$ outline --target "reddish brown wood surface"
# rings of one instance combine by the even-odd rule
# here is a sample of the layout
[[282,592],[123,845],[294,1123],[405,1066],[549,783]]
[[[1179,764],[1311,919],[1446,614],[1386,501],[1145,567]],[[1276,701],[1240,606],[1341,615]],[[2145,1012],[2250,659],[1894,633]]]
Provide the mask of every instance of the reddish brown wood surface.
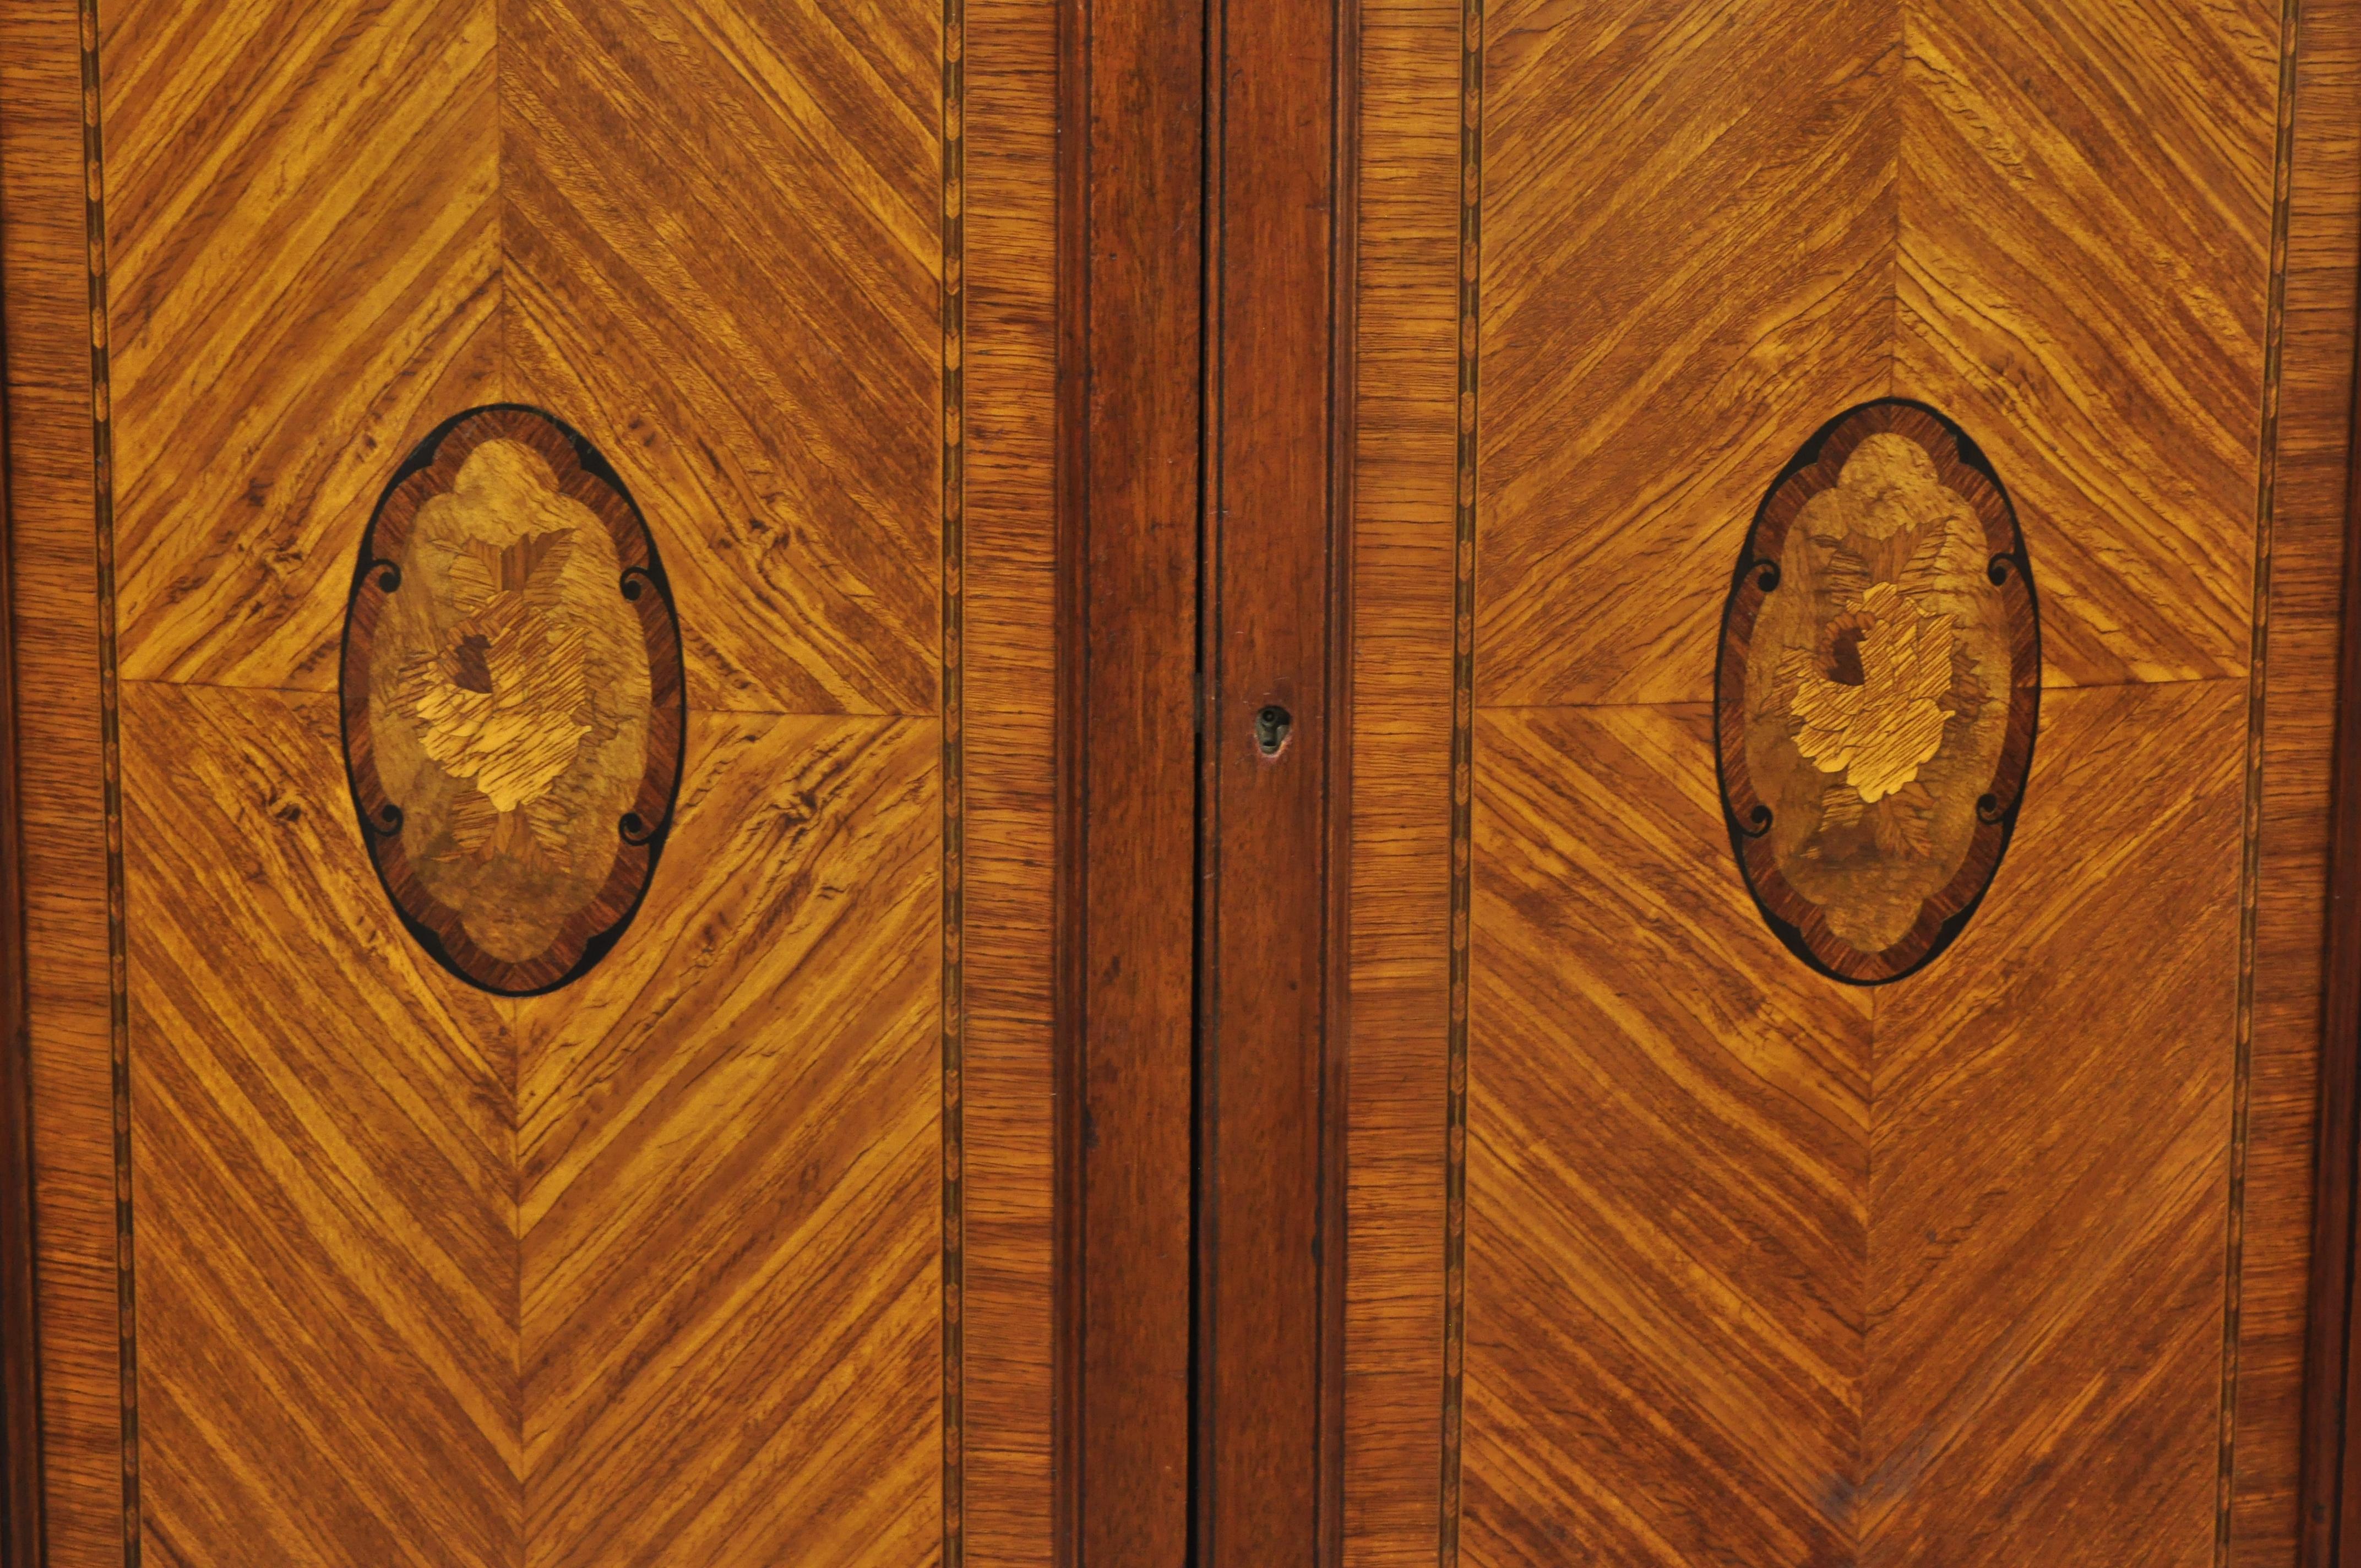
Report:
[[78,19],[71,5],[0,7],[0,301],[5,301],[13,626],[19,721],[27,999],[35,1167],[46,1547],[51,1568],[111,1568],[123,1561],[123,1398],[119,1374],[104,815],[101,793],[91,384],[91,340]]
[[2341,591],[2348,553],[2357,267],[2361,258],[2361,6],[2345,0],[2312,0],[2304,6],[2292,156],[2266,717],[2237,1420],[2240,1478],[2232,1549],[2233,1563],[2297,1561],[2306,1568],[2327,1568],[2322,1524],[2334,1517],[2299,1499],[2319,1500],[2323,1446],[2306,1433],[2319,1413],[2323,1381],[2307,1360],[2307,1326],[2330,1321],[2316,1292],[2336,1271],[2313,1272],[2308,1219],[2331,1220],[2335,1190],[2323,1179],[2315,1205],[2315,1129],[2325,1069],[2350,1052],[2351,1033],[2330,1021],[2323,987],[2329,872],[2332,742],[2338,718],[2340,625],[2351,625]]
[[1060,525],[1060,1409],[1061,1562],[1179,1564],[1188,1553],[1192,1042],[1201,403],[1204,13],[1199,0],[1067,0],[1061,8]]
[[2337,672],[2335,751],[2330,828],[2330,900],[2326,930],[2317,1168],[2310,1297],[2311,1319],[2304,1392],[2302,1560],[2305,1568],[2334,1568],[2347,1561],[2345,1541],[2361,1541],[2361,1487],[2356,1487],[2350,1420],[2355,1353],[2356,1182],[2361,1177],[2361,707],[2356,707],[2361,690],[2361,576],[2351,546],[2353,520],[2361,517],[2361,471],[2348,475],[2343,628]]
[[[0,373],[0,1568],[38,1568],[41,1514],[32,1169],[30,1153],[29,1030],[26,1014],[27,982],[21,853],[15,650],[12,625],[10,539],[5,474],[7,435],[5,373]],[[5,366],[6,272],[0,263],[0,372]],[[0,203],[0,233],[5,233],[8,214]],[[6,255],[5,237],[0,237],[0,258]]]
[[1045,1568],[1053,1560],[1052,1390],[1055,1305],[1053,1246],[1056,718],[1057,0],[968,0],[965,126],[966,754],[965,927],[964,1509],[967,1560],[977,1568]]
[[1345,798],[1339,761],[1344,554],[1331,540],[1351,405],[1335,397],[1340,274],[1336,267],[1337,65],[1350,8],[1331,0],[1285,0],[1279,4],[1219,6],[1209,71],[1218,87],[1211,127],[1207,469],[1200,939],[1196,1559],[1224,1566],[1319,1560],[1339,1524],[1336,1329],[1329,1310],[1340,1304],[1343,1060],[1330,1046],[1342,909],[1330,905],[1335,817]]

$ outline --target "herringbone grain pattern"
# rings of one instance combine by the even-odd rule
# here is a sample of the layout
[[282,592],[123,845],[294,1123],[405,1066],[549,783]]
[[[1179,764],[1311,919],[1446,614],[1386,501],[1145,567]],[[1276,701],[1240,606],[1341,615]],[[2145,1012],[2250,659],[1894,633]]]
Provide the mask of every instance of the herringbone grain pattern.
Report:
[[527,1563],[537,1564],[927,1562],[938,1531],[936,1036],[934,729],[928,721],[714,716],[694,721],[680,813],[662,877],[624,946],[574,988],[512,1003],[520,1053],[519,1179]]
[[[5,131],[11,475],[39,827],[33,854],[52,1562],[81,1568],[126,1562],[115,1270],[93,487],[108,479],[117,506],[133,1198],[139,1263],[141,1554],[170,1565],[937,1563],[972,1511],[979,1563],[1044,1562],[1049,1544],[1049,883],[1054,38],[1049,0],[990,0],[949,38],[940,1],[655,0],[595,7],[550,0],[105,0],[98,51],[112,201],[104,250],[85,247],[78,49],[72,4],[9,11]],[[496,1002],[438,970],[402,933],[363,856],[337,751],[337,623],[368,509],[399,455],[449,413],[500,398],[540,403],[586,432],[632,487],[672,576],[690,663],[687,771],[670,844],[637,922],[587,979],[547,997]],[[955,876],[991,927],[972,947],[974,1261],[964,1290],[947,1295],[945,1192],[963,1157],[948,1134],[943,958]],[[945,1311],[963,1301],[987,1370],[970,1383],[980,1441],[963,1500],[947,1390]],[[967,415],[974,580],[945,569],[944,452]],[[962,594],[975,711],[940,707],[945,594]],[[964,744],[970,850],[948,853],[947,745]],[[944,186],[946,131],[968,135],[973,194]],[[117,467],[93,472],[91,411],[112,404]],[[961,40],[972,101],[947,121],[945,60]],[[973,349],[944,327],[950,282],[972,291]],[[88,317],[88,268],[111,260],[112,313]],[[975,259],[945,255],[946,211],[966,214]],[[93,331],[115,345],[107,382],[91,384]]]
[[[2158,0],[2112,7],[1868,0],[1794,15],[1774,3],[1493,0],[1482,7],[1482,166],[1457,169],[1459,5],[1403,0],[1364,33],[1361,200],[1359,324],[1365,373],[1356,565],[1367,731],[1356,750],[1354,1237],[1377,1243],[1348,1313],[1354,1409],[1372,1432],[1348,1475],[1349,1561],[1465,1563],[2283,1563],[2292,1552],[2328,732],[2361,190],[2355,6],[2307,5],[2291,132],[2282,136],[2282,7]],[[1817,981],[1766,935],[1728,857],[1702,703],[1739,535],[1781,460],[1848,402],[1881,393],[1927,400],[1963,422],[2012,488],[2043,599],[2047,702],[2019,837],[1966,935],[1926,972],[1871,994]],[[1447,517],[1455,422],[1476,428],[1475,736],[1470,839],[1447,839],[1451,555],[1418,553],[1410,520]],[[1411,1347],[1444,1317],[1450,944],[1470,942],[1465,1341],[1442,1346],[1466,1383],[1457,1409]],[[2274,351],[2276,180],[2286,180],[2283,352]],[[1472,171],[1483,247],[1449,256]],[[1469,907],[1438,911],[1457,854],[1475,862]],[[1451,356],[1473,347],[1478,393],[1455,408]],[[1455,1546],[1445,1518],[1455,1437],[1464,1503]],[[1481,303],[1451,331],[1456,291],[1472,282]]]

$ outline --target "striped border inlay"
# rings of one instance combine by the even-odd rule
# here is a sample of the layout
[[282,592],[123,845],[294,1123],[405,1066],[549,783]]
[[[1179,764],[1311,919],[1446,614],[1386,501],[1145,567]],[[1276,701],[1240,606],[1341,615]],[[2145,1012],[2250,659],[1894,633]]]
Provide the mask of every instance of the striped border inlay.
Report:
[[111,1063],[114,1133],[125,1565],[138,1568],[141,1559],[136,1294],[133,1229],[126,878],[123,846],[108,329],[107,273],[97,0],[80,0],[80,16],[93,427],[93,507],[99,643],[102,780],[107,871]]
[[941,157],[942,499],[941,575],[942,921],[941,1040],[942,1236],[941,1256],[943,1568],[959,1568],[963,1560],[963,448],[962,444],[964,322],[963,123],[964,0],[943,0]]
[[1457,1568],[1460,1537],[1466,1285],[1466,1152],[1467,1127],[1469,971],[1472,882],[1472,787],[1474,744],[1477,424],[1481,214],[1484,0],[1464,0],[1462,77],[1461,236],[1458,262],[1458,397],[1456,446],[1455,629],[1452,755],[1450,957],[1444,1299],[1444,1361],[1438,1559],[1442,1568]]
[[2292,172],[2301,0],[2283,0],[2268,285],[2257,473],[2247,731],[2243,813],[2239,945],[2227,1203],[2223,1362],[2214,1562],[2223,1568],[2231,1562],[2236,1493],[2236,1428],[2242,1308],[2242,1278],[2262,820],[2268,629]]

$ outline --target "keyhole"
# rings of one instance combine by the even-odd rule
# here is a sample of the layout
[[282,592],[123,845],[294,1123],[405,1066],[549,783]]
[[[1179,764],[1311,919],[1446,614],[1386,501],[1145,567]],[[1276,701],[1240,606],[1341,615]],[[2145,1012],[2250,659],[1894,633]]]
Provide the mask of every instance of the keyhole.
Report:
[[1255,717],[1256,736],[1259,751],[1266,757],[1277,757],[1285,747],[1292,726],[1292,717],[1285,707],[1276,705],[1268,705],[1261,708]]

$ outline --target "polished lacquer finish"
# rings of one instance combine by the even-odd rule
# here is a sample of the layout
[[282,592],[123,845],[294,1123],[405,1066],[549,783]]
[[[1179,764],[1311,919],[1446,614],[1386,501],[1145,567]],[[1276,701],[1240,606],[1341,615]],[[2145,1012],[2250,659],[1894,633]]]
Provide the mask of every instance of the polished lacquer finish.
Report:
[[2017,521],[2000,482],[1971,441],[1930,409],[1889,400],[1851,411],[1821,429],[1770,488],[1743,545],[1725,615],[1717,678],[1716,736],[1722,800],[1735,853],[1763,915],[1797,956],[1835,978],[1867,984],[1894,979],[1924,964],[1959,934],[1998,869],[2021,804],[2039,710],[2039,638],[2031,573]]
[[538,410],[490,407],[456,415],[423,440],[390,482],[361,543],[345,632],[341,696],[344,743],[356,806],[373,862],[411,932],[446,969],[491,992],[519,996],[554,989],[578,975],[614,946],[651,883],[673,813],[685,737],[679,630],[653,538],[614,469],[577,433]]

